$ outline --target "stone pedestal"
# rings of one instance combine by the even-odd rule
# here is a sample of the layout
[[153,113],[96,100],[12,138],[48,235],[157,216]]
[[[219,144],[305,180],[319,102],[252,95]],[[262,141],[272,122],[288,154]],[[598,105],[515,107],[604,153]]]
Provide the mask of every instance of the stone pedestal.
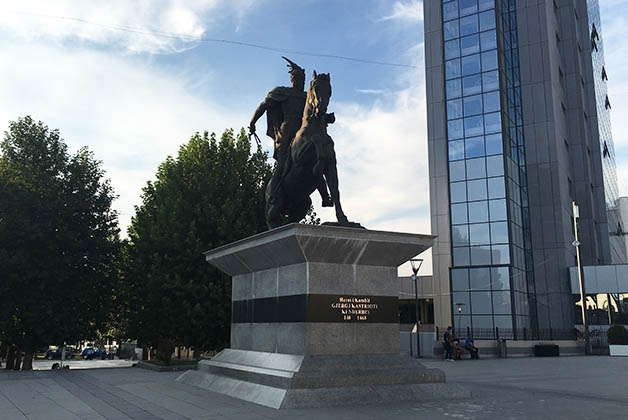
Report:
[[208,261],[232,277],[232,313],[231,346],[209,361],[201,362],[197,371],[187,371],[177,380],[274,408],[320,406],[411,399],[430,399],[453,395],[464,396],[466,391],[443,384],[446,378],[440,370],[424,368],[417,360],[399,354],[398,293],[397,267],[430,247],[434,236],[326,226],[291,224],[209,251],[205,255]]

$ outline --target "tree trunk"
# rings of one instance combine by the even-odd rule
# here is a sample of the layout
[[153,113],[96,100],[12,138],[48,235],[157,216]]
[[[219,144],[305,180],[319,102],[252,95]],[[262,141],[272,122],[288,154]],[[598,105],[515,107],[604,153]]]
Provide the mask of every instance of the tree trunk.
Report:
[[172,359],[172,355],[174,351],[175,345],[174,340],[169,339],[165,338],[161,338],[159,341],[157,351],[157,358],[165,364],[165,365],[169,365]]
[[5,343],[1,343],[0,346],[0,369],[2,366],[2,360],[6,359],[8,350],[8,345]]
[[15,347],[15,352],[13,370],[15,371],[19,371],[21,366],[22,354],[21,350],[19,347]]
[[7,354],[6,366],[5,369],[8,370],[13,370],[15,362],[15,348],[12,344],[8,347]]
[[22,371],[32,371],[33,369],[33,359],[34,353],[32,352],[25,352],[24,358],[22,362]]

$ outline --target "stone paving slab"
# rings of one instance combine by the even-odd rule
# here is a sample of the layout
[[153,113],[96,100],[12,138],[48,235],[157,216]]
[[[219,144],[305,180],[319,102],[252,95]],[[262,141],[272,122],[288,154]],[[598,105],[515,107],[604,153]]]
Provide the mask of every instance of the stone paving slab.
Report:
[[268,419],[295,420],[341,419],[345,420],[406,419],[464,419],[472,420],[495,419],[548,419],[555,420],[570,419],[623,419],[628,417],[628,360],[605,357],[561,357],[550,359],[527,358],[521,359],[491,359],[475,361],[448,362],[436,360],[423,360],[426,365],[446,370],[448,381],[462,384],[472,390],[473,398],[429,403],[410,402],[394,404],[315,409],[277,410],[248,403],[176,382],[177,373],[160,373],[136,369],[120,369],[31,372],[12,372],[0,371],[0,420],[264,420]]
[[[430,360],[425,362],[426,366],[435,367],[444,370],[449,381],[497,386],[517,390],[524,390],[559,395],[588,398],[628,404],[628,367],[628,359],[616,357],[600,356],[574,356],[568,357],[497,359],[468,360],[451,362],[439,360]],[[628,418],[628,411],[624,416]]]

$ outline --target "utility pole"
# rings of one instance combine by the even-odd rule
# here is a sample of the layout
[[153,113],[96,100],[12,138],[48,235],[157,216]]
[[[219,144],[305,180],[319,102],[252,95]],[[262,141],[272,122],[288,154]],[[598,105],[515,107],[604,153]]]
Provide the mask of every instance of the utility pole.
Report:
[[574,231],[575,239],[572,244],[576,249],[576,253],[580,294],[582,304],[581,308],[582,314],[584,332],[585,348],[585,354],[590,355],[591,353],[589,332],[587,316],[586,315],[586,294],[581,262],[580,251],[580,243],[578,237],[577,219],[579,218],[579,209],[575,201],[572,203],[573,213]]

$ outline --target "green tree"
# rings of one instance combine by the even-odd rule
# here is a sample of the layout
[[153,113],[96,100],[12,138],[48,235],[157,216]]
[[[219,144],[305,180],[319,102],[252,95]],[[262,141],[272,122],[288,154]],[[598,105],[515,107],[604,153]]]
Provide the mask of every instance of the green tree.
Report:
[[311,205],[307,212],[305,218],[300,222],[305,224],[320,225],[321,221],[314,209],[313,205],[312,207]]
[[29,116],[10,123],[0,146],[0,340],[27,353],[21,369],[32,369],[32,355],[39,346],[77,341],[93,334],[109,316],[113,279],[112,261],[116,261],[119,250],[117,215],[111,207],[114,196],[110,183],[105,179],[101,164],[86,147],[71,156],[57,130],[50,130],[41,122],[35,122]]
[[231,289],[229,277],[205,262],[203,252],[262,231],[266,229],[264,214],[265,188],[271,174],[267,154],[259,148],[251,153],[251,145],[243,130],[236,136],[232,130],[226,130],[219,140],[214,134],[195,134],[188,143],[180,147],[177,158],[169,157],[159,166],[154,183],[149,181],[143,190],[142,201],[128,230],[129,242],[125,250],[124,290],[119,320],[128,338],[136,338],[142,343],[152,348],[169,341],[201,351],[219,349],[229,344]]

